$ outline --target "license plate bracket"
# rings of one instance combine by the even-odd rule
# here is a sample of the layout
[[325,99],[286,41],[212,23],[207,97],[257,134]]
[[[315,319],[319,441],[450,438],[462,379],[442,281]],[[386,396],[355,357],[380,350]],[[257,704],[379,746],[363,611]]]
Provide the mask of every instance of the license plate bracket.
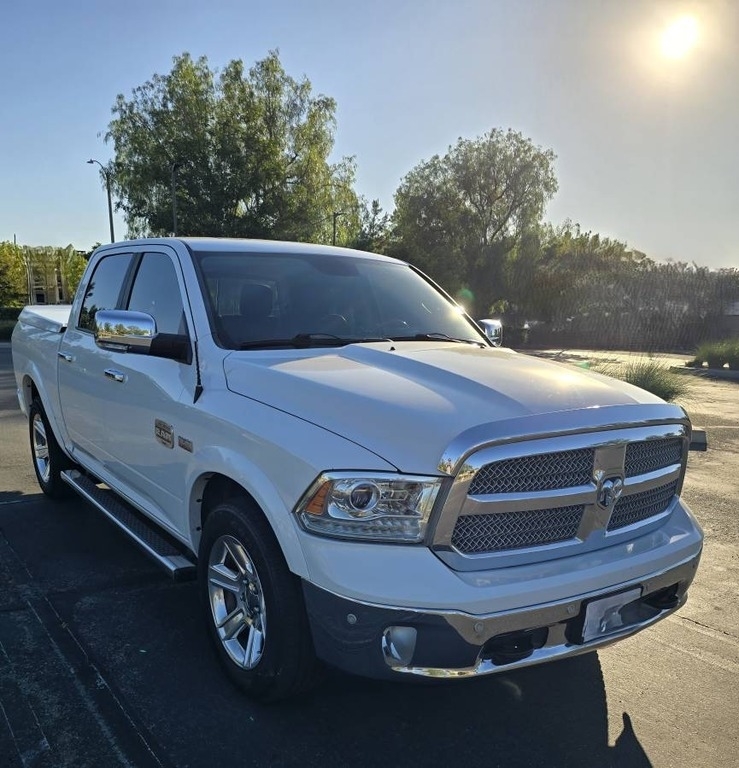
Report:
[[584,604],[581,616],[582,626],[579,639],[581,643],[587,643],[597,639],[606,637],[617,632],[631,624],[621,613],[624,608],[640,598],[642,594],[642,586],[633,588],[593,599]]

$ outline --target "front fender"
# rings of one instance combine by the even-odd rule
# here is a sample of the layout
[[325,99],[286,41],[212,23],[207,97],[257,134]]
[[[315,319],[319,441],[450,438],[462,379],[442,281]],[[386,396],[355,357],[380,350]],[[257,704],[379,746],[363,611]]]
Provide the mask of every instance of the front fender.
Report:
[[[308,566],[298,538],[297,523],[291,509],[275,487],[274,481],[257,465],[238,452],[221,446],[207,446],[199,451],[197,464],[191,467],[187,477],[189,492],[188,512],[191,547],[197,554],[201,535],[202,495],[209,479],[216,474],[224,476],[240,486],[251,496],[262,511],[273,531],[282,550],[290,570],[298,576],[308,578]],[[313,478],[305,480],[306,487]],[[308,478],[311,473],[305,473]]]

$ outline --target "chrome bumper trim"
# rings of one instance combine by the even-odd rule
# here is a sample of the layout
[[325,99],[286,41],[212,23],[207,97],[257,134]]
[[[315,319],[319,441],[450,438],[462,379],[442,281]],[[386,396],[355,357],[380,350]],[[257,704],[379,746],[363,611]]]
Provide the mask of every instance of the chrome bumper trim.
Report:
[[686,412],[678,405],[666,403],[657,403],[647,406],[640,404],[590,407],[546,414],[546,429],[532,429],[532,424],[540,426],[543,418],[527,416],[486,424],[478,425],[459,434],[446,449],[438,464],[438,470],[453,477],[462,471],[467,457],[489,446],[515,443],[529,440],[623,429],[633,427],[663,426],[668,424],[681,425],[689,430],[690,422]]
[[[463,678],[480,676],[529,666],[560,658],[579,655],[611,644],[646,628],[677,611],[687,600],[687,588],[693,580],[702,552],[698,553],[668,569],[569,600],[527,609],[477,616],[455,612],[446,614],[435,611],[468,642],[482,648],[487,641],[499,635],[544,627],[549,629],[546,644],[525,658],[503,664],[496,664],[491,660],[479,658],[476,664],[470,667],[453,669],[404,665],[393,658],[392,651],[384,641],[382,651],[386,665],[395,672],[425,677],[446,678]],[[636,587],[642,587],[642,598],[677,583],[685,585],[677,605],[661,611],[649,619],[629,625],[621,630],[582,644],[571,643],[566,636],[567,623],[580,616],[585,602]]]

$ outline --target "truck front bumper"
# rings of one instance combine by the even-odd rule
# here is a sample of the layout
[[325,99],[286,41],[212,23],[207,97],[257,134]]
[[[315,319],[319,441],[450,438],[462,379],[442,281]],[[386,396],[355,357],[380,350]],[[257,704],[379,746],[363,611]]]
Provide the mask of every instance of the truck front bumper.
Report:
[[668,568],[618,585],[558,601],[482,615],[453,611],[400,608],[366,603],[343,597],[304,581],[303,586],[316,652],[326,662],[345,671],[375,678],[397,677],[398,673],[434,678],[462,678],[494,673],[588,652],[633,634],[668,616],[684,604],[700,558],[699,552]]

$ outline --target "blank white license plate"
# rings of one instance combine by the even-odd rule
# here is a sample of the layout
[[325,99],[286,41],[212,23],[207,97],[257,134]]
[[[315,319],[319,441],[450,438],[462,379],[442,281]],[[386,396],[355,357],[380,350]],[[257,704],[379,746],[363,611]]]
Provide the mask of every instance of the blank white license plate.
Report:
[[640,598],[641,594],[641,586],[630,590],[595,600],[587,604],[582,634],[583,643],[617,632],[626,625],[621,615],[622,608],[628,604]]

